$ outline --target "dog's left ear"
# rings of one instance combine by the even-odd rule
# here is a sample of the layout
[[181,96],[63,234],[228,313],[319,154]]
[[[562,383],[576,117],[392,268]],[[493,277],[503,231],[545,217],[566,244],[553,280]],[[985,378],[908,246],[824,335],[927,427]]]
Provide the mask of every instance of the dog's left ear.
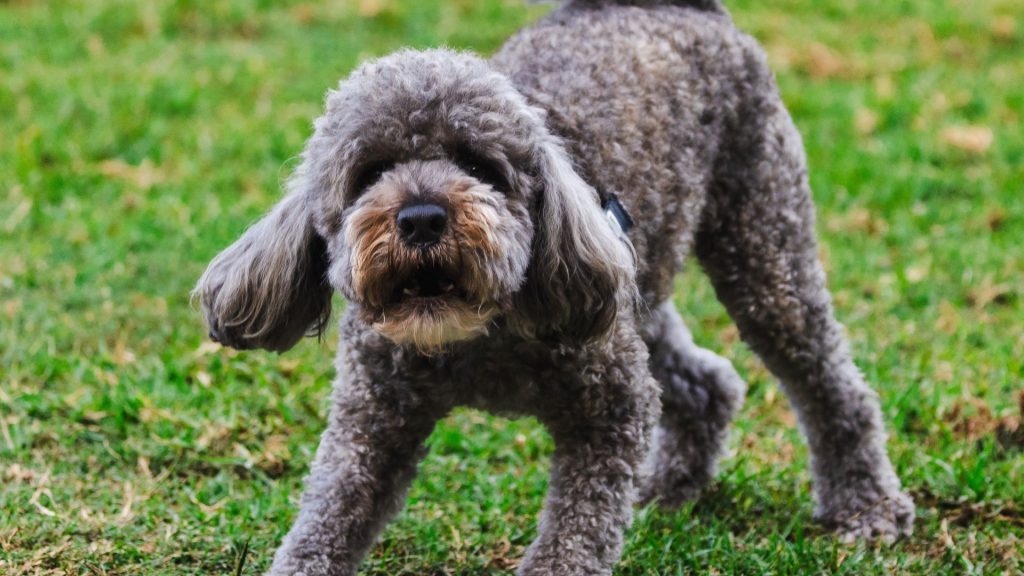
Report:
[[291,349],[305,334],[321,334],[330,316],[332,288],[325,278],[328,265],[325,242],[314,229],[309,195],[303,188],[303,178],[294,179],[291,192],[266,215],[212,261],[198,282],[193,294],[201,303],[211,339],[238,349],[262,348],[280,352]]
[[520,291],[516,309],[526,313],[533,332],[540,337],[551,336],[574,342],[581,342],[604,336],[612,326],[621,304],[634,301],[635,295],[635,263],[631,247],[614,229],[603,213],[596,191],[575,171],[561,142],[551,135],[545,135],[535,152],[540,197],[532,257],[525,284]]

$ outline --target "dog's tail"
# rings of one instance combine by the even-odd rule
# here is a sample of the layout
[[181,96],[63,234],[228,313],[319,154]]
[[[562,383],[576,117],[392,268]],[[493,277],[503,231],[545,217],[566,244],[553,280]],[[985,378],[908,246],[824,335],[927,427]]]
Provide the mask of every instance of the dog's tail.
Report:
[[612,5],[648,6],[657,5],[672,5],[687,6],[700,10],[720,12],[725,11],[719,0],[568,0],[567,4],[579,6],[596,7]]

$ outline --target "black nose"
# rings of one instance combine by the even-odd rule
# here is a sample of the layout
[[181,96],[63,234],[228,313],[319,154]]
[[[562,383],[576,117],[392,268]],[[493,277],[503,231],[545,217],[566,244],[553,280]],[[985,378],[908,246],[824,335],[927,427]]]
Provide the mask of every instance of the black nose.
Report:
[[404,208],[398,213],[397,223],[401,237],[408,244],[412,246],[424,247],[439,241],[446,228],[447,222],[447,214],[444,208],[435,204],[418,204]]

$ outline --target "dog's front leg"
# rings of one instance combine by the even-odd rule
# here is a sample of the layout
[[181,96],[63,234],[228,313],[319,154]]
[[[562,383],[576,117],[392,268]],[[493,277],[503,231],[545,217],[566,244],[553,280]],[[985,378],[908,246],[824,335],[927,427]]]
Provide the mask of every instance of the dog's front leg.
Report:
[[632,520],[632,507],[636,498],[637,477],[649,434],[649,426],[638,417],[622,421],[619,425],[606,428],[594,428],[556,436],[557,448],[553,459],[549,491],[541,518],[538,537],[530,547],[518,571],[519,576],[594,576],[610,574],[621,553],[624,531]]
[[586,576],[609,575],[622,550],[624,532],[631,521],[641,466],[645,456],[658,409],[657,387],[646,368],[646,354],[636,366],[634,371],[609,370],[600,376],[601,381],[581,384],[579,403],[561,405],[542,418],[554,437],[556,443],[548,494],[540,522],[538,537],[530,547],[518,571],[519,576]]
[[276,554],[269,576],[347,576],[355,574],[365,553],[388,520],[402,506],[407,488],[414,478],[417,464],[425,452],[424,443],[440,415],[408,381],[397,382],[393,371],[387,379],[376,373],[383,368],[363,365],[343,354],[327,428],[322,437],[302,498],[299,514]]

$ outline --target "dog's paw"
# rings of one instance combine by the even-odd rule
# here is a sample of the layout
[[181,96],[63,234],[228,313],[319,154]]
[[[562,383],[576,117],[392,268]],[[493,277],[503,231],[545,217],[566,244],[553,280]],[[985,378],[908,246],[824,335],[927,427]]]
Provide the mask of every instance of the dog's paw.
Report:
[[845,543],[852,543],[858,540],[880,541],[891,544],[901,537],[909,536],[912,532],[915,515],[914,503],[910,496],[900,491],[893,494],[869,501],[863,498],[863,494],[856,494],[846,502],[854,502],[831,513],[817,515],[817,520],[836,533],[837,537]]

